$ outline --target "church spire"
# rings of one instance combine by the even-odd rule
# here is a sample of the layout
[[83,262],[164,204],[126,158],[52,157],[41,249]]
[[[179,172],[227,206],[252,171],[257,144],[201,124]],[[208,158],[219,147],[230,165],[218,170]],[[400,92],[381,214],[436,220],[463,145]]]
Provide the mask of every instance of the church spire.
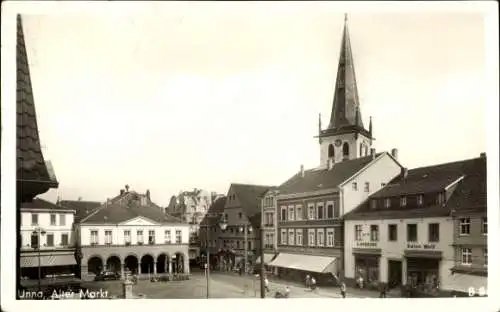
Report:
[[356,128],[357,131],[367,132],[363,124],[359,103],[358,92],[355,74],[353,57],[351,47],[348,25],[348,18],[346,13],[344,16],[344,27],[339,58],[332,110],[330,122],[326,131],[332,133],[346,128]]

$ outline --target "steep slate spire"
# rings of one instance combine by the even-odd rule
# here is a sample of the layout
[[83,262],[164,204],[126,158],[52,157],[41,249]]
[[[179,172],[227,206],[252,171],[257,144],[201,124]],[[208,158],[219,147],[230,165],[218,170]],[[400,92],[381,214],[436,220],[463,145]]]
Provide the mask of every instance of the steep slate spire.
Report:
[[361,114],[359,107],[359,100],[352,53],[349,35],[347,15],[345,13],[344,28],[339,59],[334,97],[331,118],[327,130],[340,130],[341,128],[354,126],[360,130],[364,130]]

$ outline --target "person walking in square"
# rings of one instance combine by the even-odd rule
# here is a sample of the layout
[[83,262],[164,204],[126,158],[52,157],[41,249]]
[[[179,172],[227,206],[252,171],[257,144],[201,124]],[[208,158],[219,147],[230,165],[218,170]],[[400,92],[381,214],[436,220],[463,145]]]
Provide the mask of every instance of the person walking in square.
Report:
[[309,275],[306,275],[305,281],[305,285],[307,289],[309,289],[311,285],[311,279]]
[[380,282],[380,296],[378,297],[382,298],[386,298],[387,286],[387,284],[383,282]]
[[266,292],[269,292],[270,291],[269,286],[269,282],[267,276],[265,276],[264,279],[264,284]]
[[346,298],[346,285],[344,281],[343,280],[340,284],[340,290],[342,297],[342,298]]

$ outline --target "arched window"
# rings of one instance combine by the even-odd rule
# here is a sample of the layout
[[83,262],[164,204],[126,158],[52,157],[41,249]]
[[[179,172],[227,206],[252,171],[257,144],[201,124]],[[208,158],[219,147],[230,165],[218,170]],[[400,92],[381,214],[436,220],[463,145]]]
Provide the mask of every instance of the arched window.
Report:
[[343,145],[342,151],[343,149],[343,155],[344,157],[348,157],[349,155],[349,145],[346,141]]
[[335,154],[334,148],[333,144],[330,144],[328,147],[328,158],[334,158]]
[[364,147],[362,143],[360,143],[359,147],[359,151],[360,157],[363,157],[364,155]]

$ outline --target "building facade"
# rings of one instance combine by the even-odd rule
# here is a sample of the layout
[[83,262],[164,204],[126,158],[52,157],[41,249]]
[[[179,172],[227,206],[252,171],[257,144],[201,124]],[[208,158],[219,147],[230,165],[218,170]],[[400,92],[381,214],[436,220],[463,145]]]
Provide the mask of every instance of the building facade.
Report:
[[293,279],[303,280],[306,274],[313,274],[320,283],[336,283],[339,275],[343,275],[344,266],[343,251],[344,246],[343,215],[349,212],[399,174],[401,167],[397,161],[397,150],[393,150],[392,155],[386,152],[377,154],[372,147],[372,122],[367,130],[364,126],[361,115],[347,22],[347,18],[344,27],[331,118],[327,128],[323,130],[320,122],[318,135],[320,147],[320,166],[307,171],[301,166],[300,172],[278,187],[277,206],[278,225],[277,232],[278,255],[269,265],[278,268],[278,274]]
[[62,207],[36,197],[32,202],[24,202],[21,206],[21,227],[20,231],[22,242],[20,262],[21,272],[21,278],[29,278],[38,279],[38,268],[40,265],[40,278],[51,277],[56,277],[62,275],[75,275],[76,271],[75,246],[73,231],[73,226],[74,210],[69,210]]
[[[271,189],[264,194],[261,199],[261,214],[262,218],[261,222],[264,230],[263,234],[264,236],[264,264],[268,264],[274,259],[277,254],[278,238],[278,226],[277,201],[276,197],[280,194],[277,189]],[[259,257],[255,263],[260,263],[261,259]]]
[[151,200],[149,192],[145,194],[140,194],[134,191],[122,191],[120,195],[110,200],[81,220],[76,227],[82,279],[86,279],[105,270],[118,272],[123,276],[127,271],[139,275],[150,274],[189,274],[189,224],[165,214],[162,208],[154,204]]
[[[391,287],[405,285],[430,296],[445,293],[462,291],[473,285],[478,290],[486,285],[485,281],[478,280],[475,284],[471,284],[470,279],[458,277],[456,270],[465,267],[472,271],[477,267],[484,273],[484,262],[479,258],[472,264],[472,253],[467,248],[471,245],[457,243],[457,229],[461,220],[467,224],[467,217],[453,216],[453,211],[457,211],[458,203],[464,203],[463,199],[472,200],[471,196],[482,198],[485,194],[469,193],[479,181],[481,158],[407,170],[403,169],[400,175],[345,217],[345,277],[348,282],[355,284],[362,280],[365,286],[376,285],[381,282],[386,283]],[[462,249],[466,249],[464,258],[466,264],[462,265]],[[483,246],[481,240],[477,240],[478,250]],[[470,230],[471,227],[464,226],[464,230]],[[476,231],[480,235],[480,226]]]
[[202,262],[205,263],[207,254],[208,253],[210,257],[209,263],[212,270],[215,269],[223,269],[221,260],[222,256],[222,247],[223,249],[222,241],[218,237],[223,233],[223,229],[220,227],[220,223],[224,218],[224,209],[226,202],[226,196],[218,196],[213,202],[204,218],[200,224],[199,239],[200,237],[201,255],[204,257]]

